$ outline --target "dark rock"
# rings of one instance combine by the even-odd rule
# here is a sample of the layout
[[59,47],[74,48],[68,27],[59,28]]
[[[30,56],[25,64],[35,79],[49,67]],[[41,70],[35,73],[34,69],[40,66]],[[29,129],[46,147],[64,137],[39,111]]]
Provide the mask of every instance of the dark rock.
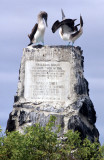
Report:
[[98,138],[99,138],[99,132],[97,128],[95,126],[92,131],[93,135]]
[[[41,124],[39,125],[45,127],[48,122],[49,122],[50,118],[51,115],[45,116],[45,114],[43,113],[39,113],[31,112],[29,115],[30,122],[34,123],[33,124],[37,123]],[[57,114],[53,115],[55,114],[51,114],[56,117],[55,124],[55,125],[56,126],[52,127],[52,131],[55,132],[56,132],[56,131],[58,128],[58,126],[61,126],[61,130],[59,134],[60,135],[62,136],[63,132],[64,124],[64,116],[62,115],[55,115]]]
[[[30,112],[29,115],[30,122],[37,123],[38,123],[42,126],[47,126],[45,125],[49,122],[50,118],[51,115],[45,116],[45,114],[43,113]],[[64,116],[62,115],[52,115],[56,117],[55,124],[55,126],[60,125],[61,125],[62,129],[64,126]]]
[[79,77],[78,79],[78,83],[79,84],[75,85],[74,90],[75,88],[76,93],[80,95],[85,94],[89,92],[88,85],[88,83],[86,79],[84,78]]
[[80,46],[76,46],[78,47],[74,47],[79,51],[80,51],[81,55],[83,54],[83,49],[82,51]]
[[18,103],[20,104],[14,104],[14,106],[12,107],[17,108],[23,108],[30,109],[35,108],[33,106],[28,104],[29,103],[20,103],[22,104]]
[[6,130],[8,130],[8,132],[14,131],[16,129],[15,120],[12,119],[12,111],[9,115],[9,120],[8,118]]
[[[37,123],[44,127],[49,121],[51,115],[56,116],[55,126],[53,128],[54,133],[57,129],[57,125],[61,126],[61,135],[63,136],[64,132],[68,129],[78,130],[81,134],[83,140],[87,135],[92,142],[95,137],[99,137],[99,133],[95,126],[96,118],[96,113],[93,105],[90,99],[89,94],[89,88],[87,80],[84,77],[84,58],[82,55],[83,52],[79,46],[77,47],[67,46],[50,46],[34,45],[33,43],[32,47],[28,47],[23,49],[23,54],[20,67],[19,74],[19,78],[18,87],[14,101],[13,110],[9,117],[7,128],[9,131],[16,130],[22,131],[24,127],[26,127],[29,125],[33,125]],[[47,74],[44,73],[47,71],[49,72],[48,65],[51,66],[51,73],[48,79]],[[42,61],[42,66],[40,70],[37,66],[40,65]],[[31,63],[32,60],[34,64],[32,68]],[[44,64],[48,64],[45,68]],[[56,67],[52,67],[54,63]],[[26,63],[29,65],[26,68]],[[68,64],[69,68],[66,68]],[[60,66],[61,70],[58,69]],[[29,76],[30,75],[30,80],[29,81]],[[39,75],[37,74],[39,71]],[[46,76],[46,81],[45,79]],[[43,78],[43,83],[42,81]]]
[[79,46],[77,46],[76,49],[80,51],[81,51],[81,47]]
[[17,116],[18,110],[15,110],[14,114],[12,115],[14,116],[12,117]]
[[42,113],[30,112],[29,114],[29,118],[30,122],[34,123],[38,123],[42,126],[44,126],[42,127],[46,126],[47,122],[48,124],[49,118],[51,116],[45,116],[44,113]]
[[24,111],[20,111],[19,122],[19,124],[20,126],[24,124],[25,122],[26,124],[27,117],[27,113]]
[[76,116],[72,116],[69,120],[68,125],[68,129],[74,129],[72,130],[80,132],[80,137],[81,135],[82,140],[88,136],[88,139],[92,142],[96,141],[95,140],[95,136],[97,138],[99,138],[98,134],[96,133],[97,131],[95,128],[92,130],[85,125],[84,122],[82,122],[81,118],[79,116],[75,115]]
[[87,119],[90,124],[94,124],[96,121],[96,112],[95,112],[93,104],[91,100],[86,98],[83,103],[82,107],[80,108],[79,113],[80,113],[87,118]]
[[[20,68],[19,71],[19,75],[18,80],[20,80]],[[21,69],[21,64],[20,67]]]
[[20,104],[14,104],[14,106],[12,107],[17,108],[15,107],[19,108],[23,108],[23,104],[22,103]]
[[86,84],[86,90],[88,97],[89,95],[89,85],[88,81],[84,78],[84,80]]
[[19,97],[18,96],[14,96],[14,103],[18,101],[19,101]]
[[81,60],[81,65],[84,70],[84,57],[82,55]]

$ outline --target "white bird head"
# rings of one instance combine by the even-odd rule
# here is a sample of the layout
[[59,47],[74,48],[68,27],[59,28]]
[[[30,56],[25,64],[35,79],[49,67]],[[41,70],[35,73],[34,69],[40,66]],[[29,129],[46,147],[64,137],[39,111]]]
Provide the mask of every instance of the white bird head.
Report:
[[48,14],[44,11],[41,11],[38,16],[39,18],[43,18],[45,20],[46,26],[48,26],[47,23]]

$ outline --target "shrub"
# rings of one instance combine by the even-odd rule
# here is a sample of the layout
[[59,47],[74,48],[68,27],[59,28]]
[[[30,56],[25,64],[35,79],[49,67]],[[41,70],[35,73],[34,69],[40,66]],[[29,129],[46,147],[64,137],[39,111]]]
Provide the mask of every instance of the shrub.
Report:
[[33,125],[35,126],[28,127],[24,130],[24,134],[19,133],[18,131],[8,132],[7,131],[7,135],[2,135],[2,131],[0,128],[0,160],[100,160],[104,158],[104,146],[101,147],[99,143],[96,141],[92,143],[86,138],[82,141],[78,132],[74,132],[70,130],[65,134],[63,140],[58,139],[57,134],[58,131],[59,133],[59,128],[56,133],[52,132],[52,127],[54,126],[55,118],[56,117],[52,116],[49,122],[46,126],[47,127],[42,127],[38,124]]

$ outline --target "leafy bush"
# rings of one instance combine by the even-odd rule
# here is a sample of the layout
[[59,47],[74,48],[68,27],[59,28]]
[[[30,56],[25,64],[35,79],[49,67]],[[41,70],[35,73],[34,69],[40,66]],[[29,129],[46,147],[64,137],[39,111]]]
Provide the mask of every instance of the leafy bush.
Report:
[[58,129],[56,133],[52,132],[52,127],[54,126],[55,118],[56,117],[52,116],[49,122],[46,126],[47,127],[42,127],[38,124],[35,124],[35,126],[28,127],[24,130],[24,134],[19,133],[18,131],[8,132],[7,131],[7,135],[2,135],[2,131],[0,128],[0,160],[104,160],[104,146],[101,147],[97,141],[93,143],[90,142],[87,138],[82,141],[78,132],[74,132],[70,130],[65,134],[63,140],[58,139],[57,135]]

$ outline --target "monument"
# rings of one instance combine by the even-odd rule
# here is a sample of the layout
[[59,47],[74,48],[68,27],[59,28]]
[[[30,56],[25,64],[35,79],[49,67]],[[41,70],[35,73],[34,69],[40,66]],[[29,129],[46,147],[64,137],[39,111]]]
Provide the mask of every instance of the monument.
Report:
[[9,118],[7,124],[7,130],[9,131],[18,130],[22,133],[24,127],[32,125],[38,122],[41,126],[45,126],[48,122],[50,118],[50,114],[56,116],[55,126],[53,130],[55,131],[57,129],[57,125],[61,125],[60,137],[69,129],[73,129],[74,131],[78,130],[81,134],[82,138],[88,137],[92,142],[97,138],[99,138],[99,133],[95,125],[96,119],[96,113],[92,101],[90,100],[89,93],[88,83],[84,76],[84,58],[82,55],[83,52],[80,47],[76,47],[64,46],[34,46],[30,47],[24,48],[19,72],[19,76],[18,87],[16,95],[14,99],[13,111],[10,113]]

